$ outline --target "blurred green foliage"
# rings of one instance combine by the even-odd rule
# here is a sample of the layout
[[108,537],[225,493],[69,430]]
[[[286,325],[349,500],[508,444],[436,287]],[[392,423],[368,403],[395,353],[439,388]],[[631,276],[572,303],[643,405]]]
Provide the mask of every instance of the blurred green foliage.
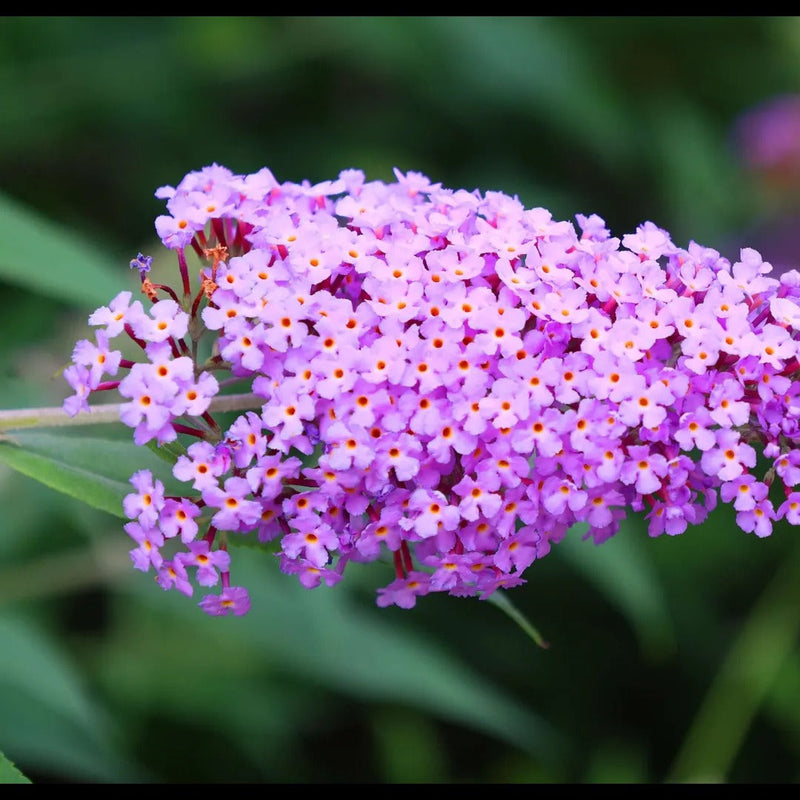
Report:
[[[183,596],[164,592],[130,566],[119,519],[0,464],[0,750],[0,779],[18,779],[15,767],[35,782],[793,782],[800,778],[800,555],[794,529],[782,522],[766,541],[737,530],[729,510],[719,508],[708,523],[679,537],[650,540],[638,518],[600,548],[580,540],[579,530],[527,573],[529,583],[508,597],[551,643],[544,651],[491,602],[430,596],[411,611],[376,608],[373,589],[387,581],[384,565],[355,568],[337,588],[305,591],[260,551],[237,550],[234,569],[254,589],[252,613],[243,619],[209,619]],[[370,179],[390,179],[392,167],[420,171],[450,187],[503,191],[565,219],[597,212],[619,236],[648,219],[669,230],[679,245],[694,240],[733,256],[748,242],[770,257],[769,222],[786,212],[742,164],[731,133],[740,115],[766,99],[800,89],[800,17],[5,17],[0,20],[1,289],[0,408],[57,405],[67,393],[58,375],[85,329],[86,313],[134,282],[127,263],[138,251],[158,253],[152,219],[164,209],[154,190],[214,161],[243,174],[269,165],[279,180],[325,180],[350,167],[363,168]]]

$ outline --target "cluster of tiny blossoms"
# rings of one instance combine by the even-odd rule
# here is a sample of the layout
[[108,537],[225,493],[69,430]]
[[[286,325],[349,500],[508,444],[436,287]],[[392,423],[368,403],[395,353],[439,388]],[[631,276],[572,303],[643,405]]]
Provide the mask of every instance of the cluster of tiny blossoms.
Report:
[[[251,606],[247,590],[231,584],[228,542],[239,535],[274,544],[281,568],[309,588],[338,583],[348,562],[393,561],[393,578],[377,594],[378,605],[411,608],[418,597],[434,591],[485,598],[498,588],[522,584],[524,571],[579,522],[596,544],[613,536],[626,512],[644,512],[651,536],[679,534],[704,520],[720,498],[733,505],[740,528],[767,537],[777,519],[800,525],[800,362],[800,274],[788,271],[775,280],[757,251],[744,248],[735,264],[693,241],[684,250],[651,221],[616,239],[597,215],[576,215],[577,226],[500,192],[449,190],[418,173],[395,171],[396,182],[367,181],[358,169],[321,184],[279,182],[268,169],[240,176],[215,163],[157,191],[170,213],[156,218],[156,233],[176,258],[180,280],[176,288],[151,281],[149,255],[130,262],[140,272],[142,300],[124,291],[88,318],[96,337],[78,342],[65,375],[74,392],[63,404],[69,415],[83,410],[94,392],[115,388],[124,400],[120,415],[138,444],[182,444],[173,472],[186,493],[171,497],[147,469],[134,473],[124,506],[135,568],[155,571],[160,586],[193,595],[194,585],[222,587],[199,603],[211,615],[244,614]],[[228,387],[241,386],[252,403],[223,431],[213,416]],[[142,360],[127,360],[109,344],[118,335],[134,342]]]

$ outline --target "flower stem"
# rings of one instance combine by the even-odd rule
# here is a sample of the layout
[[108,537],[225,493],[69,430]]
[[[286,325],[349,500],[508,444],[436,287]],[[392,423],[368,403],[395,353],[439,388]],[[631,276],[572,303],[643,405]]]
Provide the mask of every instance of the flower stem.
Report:
[[[8,430],[100,424],[118,422],[122,404],[101,404],[90,407],[90,412],[81,412],[72,418],[66,414],[61,407],[47,407],[22,409],[0,410],[0,432]],[[208,412],[223,412],[261,409],[264,400],[256,395],[248,393],[217,396],[212,399]]]

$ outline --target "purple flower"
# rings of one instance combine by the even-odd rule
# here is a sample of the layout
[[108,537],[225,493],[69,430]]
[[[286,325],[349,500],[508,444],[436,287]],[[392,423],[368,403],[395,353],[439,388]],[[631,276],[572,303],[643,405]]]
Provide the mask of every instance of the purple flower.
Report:
[[522,573],[533,561],[549,552],[550,547],[545,536],[533,526],[523,526],[519,531],[504,539],[498,548],[494,556],[494,564],[505,573],[515,572]]
[[137,543],[137,547],[130,551],[130,556],[136,569],[143,571],[148,571],[151,565],[158,570],[164,562],[160,550],[164,543],[163,535],[156,527],[143,525],[135,521],[127,523],[123,526],[124,530]]
[[211,550],[208,541],[200,540],[188,543],[188,552],[181,552],[177,554],[175,560],[179,562],[185,567],[196,567],[195,577],[198,583],[203,586],[213,586],[219,581],[219,572],[228,572],[230,564],[230,556],[225,550]]
[[198,525],[195,519],[201,514],[201,510],[190,498],[169,498],[164,501],[163,506],[158,515],[158,524],[166,539],[180,536],[182,543],[187,544],[196,538],[198,531]]
[[264,406],[262,414],[263,423],[275,436],[273,447],[279,446],[282,450],[287,451],[292,444],[303,435],[304,427],[304,421],[313,419],[315,415],[315,405],[311,397],[307,395],[298,395],[291,383],[283,383],[276,390],[273,400]]
[[72,418],[82,411],[90,411],[90,406],[88,400],[94,386],[90,370],[84,366],[73,364],[65,369],[63,375],[75,393],[64,400],[62,406],[64,411]]
[[132,293],[128,291],[122,291],[107,306],[99,308],[90,315],[88,320],[90,325],[104,325],[106,334],[110,339],[118,336],[123,330],[125,325],[136,325],[140,319],[144,317],[145,313],[140,300],[132,301]]
[[186,455],[180,455],[173,467],[173,474],[178,480],[186,482],[191,481],[194,489],[202,491],[207,488],[217,487],[217,479],[228,471],[230,464],[230,458],[222,455],[208,442],[200,441],[192,444],[188,447]]
[[168,561],[164,561],[158,570],[156,580],[159,585],[165,590],[176,589],[187,596],[192,596],[194,589],[190,581],[185,567],[179,559],[175,559]]
[[[156,568],[158,584],[191,595],[193,583],[223,587],[199,603],[210,615],[245,614],[250,604],[244,589],[230,587],[229,532],[261,543],[274,542],[282,570],[308,588],[339,583],[346,564],[390,556],[394,575],[377,596],[378,605],[409,608],[430,591],[483,598],[525,582],[524,572],[581,521],[595,544],[614,536],[627,513],[644,513],[650,536],[678,535],[704,521],[719,499],[733,505],[739,528],[766,537],[777,519],[800,525],[800,380],[800,273],[784,272],[778,281],[758,251],[744,247],[735,261],[692,241],[684,249],[653,221],[615,237],[599,215],[576,215],[577,227],[503,193],[445,189],[419,173],[395,171],[395,182],[369,181],[356,169],[319,183],[279,182],[269,169],[242,176],[214,163],[158,190],[167,212],[156,219],[156,231],[177,262],[177,286],[147,282],[152,257],[139,254],[130,263],[141,275],[149,311],[125,291],[90,316],[96,340],[80,339],[64,376],[73,393],[63,403],[69,415],[88,409],[94,392],[118,390],[121,421],[132,428],[134,443],[186,448],[174,463],[173,477],[185,487],[170,497],[146,469],[136,473],[123,503],[136,569]],[[132,361],[108,343],[118,335],[128,336]],[[243,402],[253,404],[233,419],[218,412]],[[197,272],[187,261],[188,249],[207,261]],[[776,511],[769,497],[785,496]]]
[[717,431],[717,441],[716,446],[704,452],[701,459],[701,466],[707,474],[717,477],[723,481],[729,481],[743,474],[745,467],[755,467],[756,459],[756,452],[751,446],[741,441],[739,432],[724,428]]
[[165,299],[157,302],[150,308],[150,316],[143,316],[132,324],[134,331],[138,337],[150,342],[162,342],[171,337],[181,338],[187,333],[189,317],[173,299]]
[[211,519],[212,525],[221,530],[238,531],[253,528],[260,519],[262,509],[259,503],[249,498],[251,490],[246,478],[230,477],[225,480],[224,488],[217,485],[209,486],[202,491],[202,499],[207,506],[218,509]]
[[296,532],[285,535],[281,541],[282,550],[288,558],[293,559],[300,557],[305,561],[319,568],[326,566],[330,559],[330,551],[338,549],[339,541],[337,535],[330,526],[323,523],[317,523],[315,517],[309,517],[302,521],[295,521],[295,526],[300,526]]
[[327,586],[333,586],[343,578],[341,573],[329,567],[321,567],[301,557],[297,558],[290,558],[285,553],[281,553],[280,570],[286,574],[296,574],[301,585],[308,589],[316,588],[323,583]]
[[135,429],[135,443],[143,444],[152,439],[166,442],[175,439],[175,434],[171,424],[173,417],[169,409],[174,395],[169,384],[158,380],[145,364],[136,364],[121,382],[118,389],[121,396],[129,398],[129,403],[123,403],[120,410],[120,418],[123,423]]
[[628,458],[624,464],[620,476],[622,483],[628,485],[632,484],[641,495],[648,495],[656,492],[662,485],[662,478],[666,475],[668,467],[667,459],[658,452],[652,452],[649,447],[643,445],[628,447]]
[[103,331],[97,331],[95,335],[96,345],[86,340],[81,340],[77,342],[73,350],[72,359],[74,363],[89,368],[89,384],[94,388],[98,386],[103,375],[107,374],[113,376],[117,374],[121,359],[121,352],[109,349],[109,335]]
[[743,530],[747,532],[752,532],[760,538],[768,537],[772,532],[773,522],[778,516],[771,503],[768,498],[764,498],[756,503],[752,509],[739,511],[736,516],[736,523]]
[[430,591],[449,591],[458,587],[472,584],[475,579],[475,566],[483,563],[483,556],[474,552],[461,554],[452,553],[441,556],[433,556],[423,559],[423,563],[433,570],[430,580]]
[[131,260],[129,268],[138,270],[143,280],[150,270],[152,263],[152,256],[145,256],[140,252],[135,259]]
[[419,538],[426,539],[436,535],[442,531],[453,531],[459,524],[461,517],[460,509],[456,506],[449,504],[445,495],[441,492],[421,488],[414,491],[408,501],[408,510],[414,513],[412,517],[400,519],[400,525],[405,529],[414,532]]
[[161,239],[165,246],[171,249],[182,249],[190,244],[195,234],[202,226],[197,222],[192,223],[188,218],[176,218],[172,216],[164,215],[159,215],[155,221],[156,232]]
[[244,587],[234,587],[230,586],[223,589],[220,595],[205,595],[198,605],[208,614],[212,616],[225,616],[231,614],[235,616],[241,616],[249,612],[251,604],[249,594]]
[[202,372],[195,381],[191,379],[180,384],[169,408],[170,414],[176,417],[184,414],[197,417],[205,414],[213,398],[219,391],[219,383],[213,375],[207,372]]
[[123,501],[123,509],[128,519],[136,519],[144,525],[154,526],[160,518],[161,512],[165,504],[164,487],[160,480],[155,480],[149,470],[140,470],[133,474],[129,481],[137,491],[131,494],[126,495]]
[[242,468],[248,467],[255,461],[265,454],[268,442],[263,430],[261,418],[254,412],[249,412],[237,418],[228,430],[226,441],[232,448],[232,460],[235,467]]
[[429,573],[418,571],[412,571],[406,577],[396,579],[386,587],[378,589],[377,604],[381,607],[396,605],[401,608],[408,609],[414,607],[418,597],[427,594],[430,589],[431,579]]
[[776,515],[777,519],[785,518],[791,524],[795,525],[800,524],[800,492],[791,492],[777,510]]

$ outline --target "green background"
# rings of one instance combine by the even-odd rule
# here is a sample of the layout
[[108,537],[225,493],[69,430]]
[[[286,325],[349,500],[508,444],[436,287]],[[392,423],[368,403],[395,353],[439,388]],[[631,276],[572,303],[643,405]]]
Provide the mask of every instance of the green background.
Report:
[[[782,522],[765,541],[738,530],[728,508],[680,537],[649,539],[640,520],[632,517],[617,537],[597,548],[575,532],[527,572],[528,583],[507,596],[551,645],[542,650],[493,603],[429,595],[410,611],[376,608],[374,590],[389,581],[388,565],[356,566],[336,588],[305,591],[266,554],[242,549],[233,554],[236,577],[253,585],[253,611],[245,618],[208,618],[181,594],[164,592],[130,565],[120,520],[0,463],[0,751],[34,782],[586,782],[795,782],[800,776],[800,551],[796,531]],[[214,161],[242,174],[268,166],[279,180],[326,180],[354,166],[373,179],[392,180],[392,168],[420,171],[448,187],[504,191],[563,220],[597,212],[619,236],[649,219],[668,230],[681,247],[694,240],[736,259],[740,245],[754,246],[785,267],[800,260],[795,187],[746,168],[734,134],[741,115],[775,96],[800,91],[800,17],[5,17],[0,20],[0,338],[0,409],[56,405],[69,393],[58,372],[69,362],[73,341],[87,335],[87,313],[136,283],[127,263],[138,251],[160,255],[152,220],[164,209],[154,190]],[[91,463],[94,435],[129,439],[129,430],[82,430],[73,441]],[[55,237],[50,250],[36,243],[42,224]],[[14,770],[0,758],[0,778]]]

